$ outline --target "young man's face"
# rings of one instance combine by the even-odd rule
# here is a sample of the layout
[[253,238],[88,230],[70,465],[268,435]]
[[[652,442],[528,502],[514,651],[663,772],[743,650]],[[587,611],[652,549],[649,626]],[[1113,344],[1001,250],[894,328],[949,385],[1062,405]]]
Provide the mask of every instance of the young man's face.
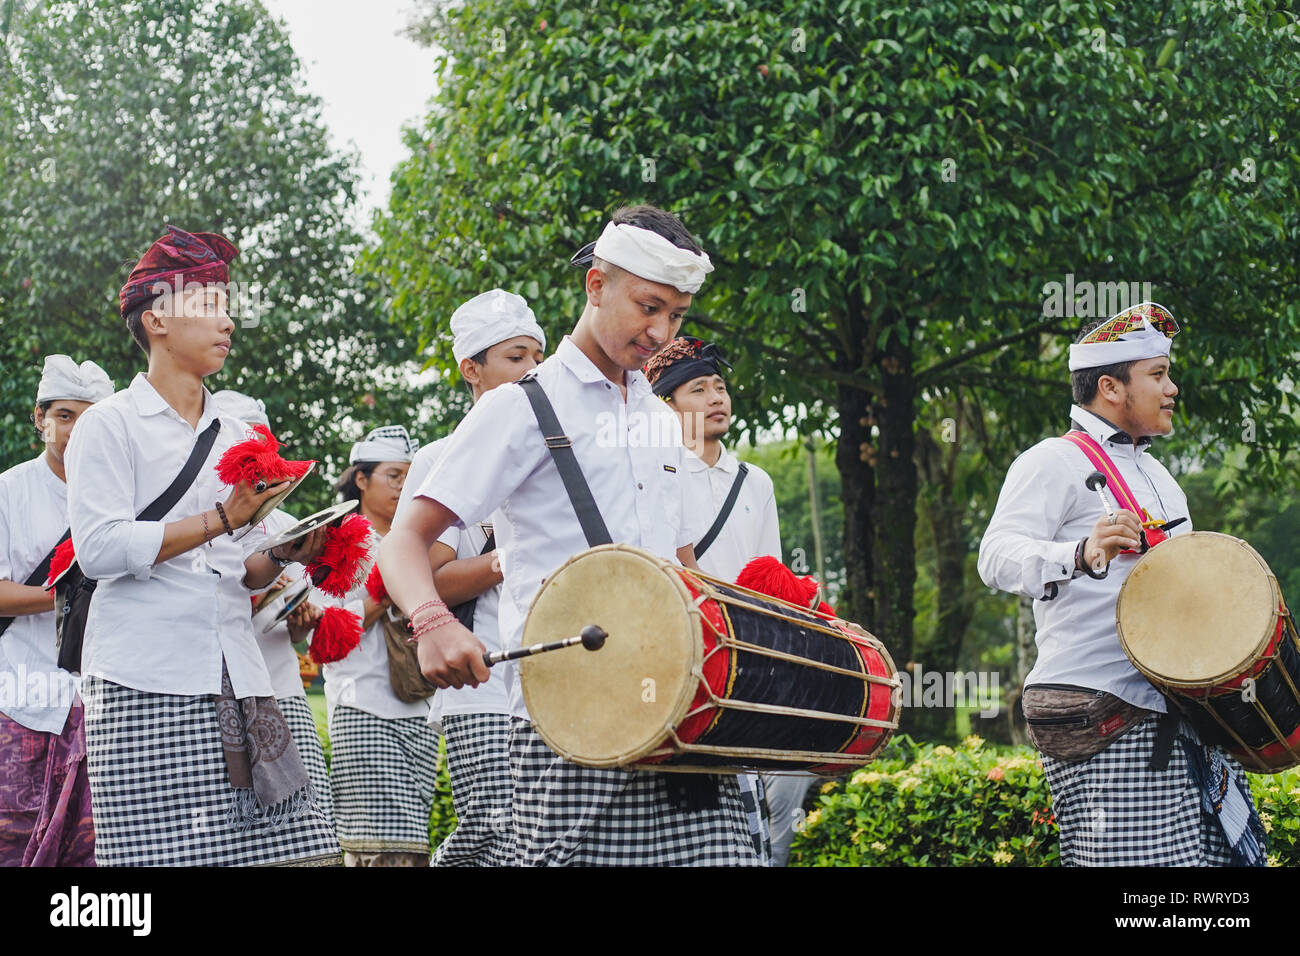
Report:
[[461,374],[471,386],[476,400],[480,395],[501,385],[515,382],[540,364],[544,357],[541,343],[530,336],[520,335],[491,346],[487,351],[484,364],[480,365],[467,358],[460,361]]
[[59,461],[63,460],[65,450],[75,422],[92,403],[75,400],[58,400],[53,402],[47,410],[42,411],[39,405],[35,408],[34,417],[36,426],[41,432],[46,446]]
[[357,487],[362,491],[362,508],[390,521],[394,518],[401,490],[410,466],[409,462],[386,461],[378,463],[369,477],[359,473],[356,478]]
[[1120,424],[1131,434],[1137,436],[1168,435],[1172,430],[1172,417],[1179,389],[1170,377],[1170,361],[1166,356],[1135,362],[1130,371],[1130,382],[1126,385],[1118,383],[1123,395],[1123,417],[1128,420]]
[[731,401],[725,382],[720,375],[698,377],[679,386],[671,395],[671,404],[682,420],[684,440],[690,443],[700,440],[711,441],[721,439],[729,428],[731,417]]
[[179,298],[172,297],[170,313],[149,311],[144,314],[145,328],[152,333],[150,351],[164,349],[174,364],[202,378],[221,370],[228,355],[235,324],[226,311],[226,293],[223,284],[188,285]]
[[588,302],[597,309],[592,331],[603,352],[617,366],[627,371],[639,369],[676,336],[692,300],[691,294],[680,292],[672,286],[649,281],[617,268],[610,269],[609,274],[594,266],[587,273]]

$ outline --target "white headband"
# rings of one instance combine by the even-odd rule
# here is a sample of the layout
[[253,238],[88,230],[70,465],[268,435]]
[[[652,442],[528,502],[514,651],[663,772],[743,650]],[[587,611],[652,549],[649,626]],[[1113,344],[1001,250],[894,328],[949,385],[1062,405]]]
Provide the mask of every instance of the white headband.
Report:
[[59,400],[73,400],[93,403],[108,397],[114,393],[113,382],[102,368],[93,361],[88,360],[78,365],[70,356],[63,354],[53,354],[45,357],[43,369],[37,392],[36,403]]
[[457,363],[499,343],[518,336],[529,336],[537,340],[544,350],[546,345],[545,335],[524,298],[500,289],[494,289],[471,298],[456,309],[449,320],[453,338],[453,355]]
[[263,401],[234,390],[226,389],[212,394],[214,406],[219,414],[235,418],[249,425],[260,424],[269,428],[269,421]]
[[657,233],[635,226],[609,222],[594,246],[593,255],[644,279],[672,286],[680,292],[694,294],[701,288],[705,277],[714,268],[707,254],[702,252],[697,254],[677,246]]
[[349,463],[390,461],[401,462],[410,462],[419,446],[418,442],[410,437],[404,427],[399,425],[389,425],[375,428],[361,441],[353,445],[349,458]]
[[1142,328],[1125,333],[1111,341],[1082,344],[1071,344],[1069,352],[1069,371],[1107,366],[1120,363],[1167,356],[1171,353],[1172,339],[1154,327],[1144,317]]

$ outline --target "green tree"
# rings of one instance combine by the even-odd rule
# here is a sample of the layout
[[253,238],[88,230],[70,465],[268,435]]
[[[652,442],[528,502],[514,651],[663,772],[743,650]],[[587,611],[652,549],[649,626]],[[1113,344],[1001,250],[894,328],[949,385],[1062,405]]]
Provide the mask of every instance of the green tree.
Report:
[[[1064,344],[1096,300],[1053,310],[1044,287],[1070,274],[1091,283],[1148,282],[1186,325],[1200,357],[1184,371],[1197,441],[1226,440],[1249,409],[1276,405],[1300,316],[1295,298],[1299,105],[1291,74],[1298,39],[1295,18],[1277,3],[1167,4],[1158,12],[1096,0],[1069,0],[1035,9],[997,0],[916,4],[782,2],[591,4],[559,0],[542,12],[522,0],[481,0],[431,8],[422,30],[443,53],[438,90],[424,125],[412,131],[370,266],[388,281],[396,320],[447,355],[447,330],[431,320],[474,291],[500,284],[526,295],[555,332],[578,313],[579,279],[564,260],[622,202],[648,200],[680,212],[718,265],[687,323],[730,344],[748,425],[770,425],[790,408],[803,408],[801,428],[834,436],[844,512],[845,612],[873,628],[902,661],[913,653],[918,413],[962,388],[998,410],[989,424],[1018,446],[1065,424]],[[1299,436],[1281,424],[1251,449],[1269,464]],[[988,461],[991,482],[1010,459]]]
[[[123,388],[146,363],[117,313],[117,292],[134,260],[171,222],[187,230],[223,232],[242,248],[231,281],[255,284],[243,305],[226,367],[209,381],[212,389],[235,387],[263,399],[288,456],[320,458],[324,474],[338,471],[348,443],[372,422],[411,422],[419,413],[420,390],[411,386],[414,343],[387,324],[374,292],[350,268],[363,239],[355,227],[355,157],[330,150],[317,99],[306,93],[300,66],[281,25],[252,0],[143,0],[98,4],[60,2],[8,5],[0,86],[0,321],[0,468],[35,454],[38,439],[28,422],[43,354],[59,352],[97,360]],[[307,508],[333,498],[324,481],[306,484],[294,507]]]

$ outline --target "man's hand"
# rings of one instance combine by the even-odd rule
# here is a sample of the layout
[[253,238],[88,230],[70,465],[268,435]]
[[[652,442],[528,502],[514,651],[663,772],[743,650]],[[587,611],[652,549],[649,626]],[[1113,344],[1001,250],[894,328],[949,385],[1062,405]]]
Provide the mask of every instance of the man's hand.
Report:
[[289,543],[269,550],[270,555],[277,560],[306,565],[318,557],[324,549],[327,531],[327,527],[322,526]]
[[465,686],[475,687],[489,679],[489,669],[482,659],[486,649],[478,638],[458,621],[452,620],[426,633],[419,639],[418,658],[422,674],[440,688],[450,687],[459,689]]
[[286,481],[269,486],[260,494],[254,491],[254,486],[247,482],[241,482],[236,485],[228,498],[223,504],[228,519],[233,529],[241,527],[249,523],[257,510],[265,501],[286,488],[292,482]]
[[1141,526],[1136,516],[1130,510],[1124,509],[1116,513],[1113,523],[1109,515],[1103,515],[1097,522],[1085,543],[1084,558],[1095,572],[1099,573],[1107,567],[1117,554],[1124,550],[1139,550],[1141,545]]
[[323,610],[309,601],[305,601],[290,613],[287,621],[290,635],[291,642],[296,643],[306,639],[309,634],[313,631],[323,614]]

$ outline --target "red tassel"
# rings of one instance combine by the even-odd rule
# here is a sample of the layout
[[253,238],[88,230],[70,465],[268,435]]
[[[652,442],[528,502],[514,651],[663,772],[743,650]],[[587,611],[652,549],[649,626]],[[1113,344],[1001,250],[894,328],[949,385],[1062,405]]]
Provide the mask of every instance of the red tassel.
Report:
[[338,607],[331,606],[324,609],[311,638],[308,655],[318,664],[326,664],[341,660],[357,647],[360,642],[362,631],[362,620],[357,614]]
[[370,544],[371,524],[363,515],[349,514],[338,526],[328,529],[323,550],[316,560],[307,565],[306,571],[316,587],[335,597],[343,597],[364,581],[363,574],[371,559],[372,551]]
[[287,480],[298,480],[311,465],[312,461],[286,460],[279,455],[280,444],[267,427],[260,424],[250,426],[254,435],[232,446],[224,452],[216,466],[216,470],[221,481],[228,485],[235,485],[242,481],[252,484],[259,480],[272,484]]
[[801,578],[773,556],[762,556],[751,561],[742,569],[736,580],[737,585],[807,608],[816,592],[816,583],[810,578]]
[[381,603],[389,597],[385,587],[377,562],[371,568],[365,584],[366,589],[372,600],[377,604]]
[[[811,609],[820,587],[812,576],[800,577],[773,556],[762,556],[751,561],[742,570],[735,581],[737,585],[768,595],[798,606]],[[814,612],[835,617],[834,609],[826,602],[820,600]]]
[[49,572],[44,586],[47,591],[53,588],[52,581],[69,568],[75,559],[75,553],[72,538],[70,537],[57,546],[52,557]]

